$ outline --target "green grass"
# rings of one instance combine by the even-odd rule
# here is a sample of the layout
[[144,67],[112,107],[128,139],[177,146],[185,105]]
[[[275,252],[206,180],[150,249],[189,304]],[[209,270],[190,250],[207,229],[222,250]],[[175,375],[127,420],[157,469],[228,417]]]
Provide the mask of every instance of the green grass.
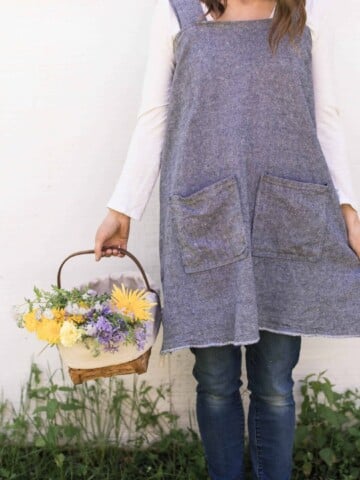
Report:
[[[134,382],[131,388],[126,387],[122,379],[118,377],[98,380],[75,386],[65,386],[64,371],[49,372],[46,379],[36,364],[32,364],[28,381],[21,391],[20,405],[16,408],[5,399],[0,404],[0,479],[23,480],[143,480],[163,479],[168,480],[208,480],[202,446],[198,436],[190,424],[187,429],[179,429],[177,416],[169,409],[170,387],[166,386],[155,388],[134,376]],[[293,480],[360,480],[360,395],[358,390],[338,393],[322,371],[317,377],[313,374],[302,380],[302,403],[296,433]],[[248,454],[246,455],[247,475],[251,478]]]
[[94,479],[123,480],[182,479],[197,480],[208,479],[200,443],[192,432],[174,431],[155,444],[145,449],[129,449],[110,446],[103,448],[94,448],[89,445],[70,449],[51,449],[31,447],[19,447],[3,446],[0,450],[0,455],[2,467],[0,467],[0,478],[8,479],[29,480]]
[[0,404],[0,479],[32,480],[133,479],[179,479],[198,480],[207,479],[206,468],[202,447],[196,432],[191,427],[182,430],[178,426],[178,417],[169,411],[170,387],[151,387],[134,375],[132,388],[126,388],[122,378],[101,379],[74,386],[65,385],[64,372],[60,370],[48,374],[46,381],[37,364],[32,364],[28,381],[21,393],[20,405],[17,409],[4,399]]

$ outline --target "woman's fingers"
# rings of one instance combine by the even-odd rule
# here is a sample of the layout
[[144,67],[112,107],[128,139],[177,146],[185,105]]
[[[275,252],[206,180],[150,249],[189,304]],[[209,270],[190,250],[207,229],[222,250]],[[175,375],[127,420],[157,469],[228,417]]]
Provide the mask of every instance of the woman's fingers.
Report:
[[102,250],[103,247],[115,245],[124,249],[126,249],[130,226],[130,217],[119,212],[109,209],[109,212],[96,232],[95,241],[95,260],[98,261],[104,256],[111,256],[113,255],[122,257],[126,254],[119,252],[118,248],[105,248]]
[[[125,233],[126,234],[122,234],[120,238],[118,240],[116,239],[113,244],[116,245],[125,250],[127,249],[127,242],[128,238],[127,236],[123,237],[123,235],[129,235]],[[126,255],[125,254],[120,252],[116,249],[114,249],[113,252],[114,255],[117,255],[122,257]]]
[[348,241],[350,246],[358,256],[360,260],[360,221],[359,224],[351,229],[348,234]]
[[358,256],[360,260],[360,219],[355,209],[354,209],[348,204],[342,204],[341,206],[346,226],[348,241],[349,245]]
[[94,250],[95,252],[95,260],[98,261],[102,258],[101,257],[105,255],[107,253],[102,251],[103,240],[99,237],[97,236],[96,238]]

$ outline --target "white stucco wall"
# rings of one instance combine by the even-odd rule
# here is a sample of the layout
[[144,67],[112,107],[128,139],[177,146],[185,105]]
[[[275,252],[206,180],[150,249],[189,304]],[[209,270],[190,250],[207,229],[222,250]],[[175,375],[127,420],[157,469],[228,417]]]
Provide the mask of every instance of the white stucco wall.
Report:
[[[40,355],[43,345],[30,334],[18,329],[11,315],[11,306],[30,296],[34,284],[41,288],[47,288],[56,281],[57,268],[65,256],[72,252],[93,247],[95,231],[106,213],[105,205],[120,173],[136,118],[146,57],[149,22],[155,0],[133,0],[125,3],[113,0],[46,0],[0,0],[1,13],[0,20],[0,229],[0,316],[2,325],[0,339],[0,386],[6,397],[17,403],[21,385],[27,378],[31,358],[44,366],[49,362],[55,369],[60,364],[57,350],[48,348]],[[336,77],[348,142],[349,158],[357,191],[360,186],[360,139],[356,128],[360,106],[360,35],[359,31],[360,9],[357,0],[335,1],[328,3],[344,11],[332,16],[339,40],[335,51]],[[311,372],[328,370],[327,374],[340,389],[359,386],[360,339],[334,340],[315,338],[305,338],[300,362],[295,373],[296,381]],[[160,364],[157,353],[161,342],[159,337],[147,375],[142,376],[154,384],[171,380],[173,384],[173,405],[186,425],[188,421],[188,410],[194,408],[194,381],[191,376],[192,356],[188,351],[177,352]],[[158,233],[158,184],[153,192],[142,222],[132,221],[128,249],[140,259],[146,270],[159,284]],[[97,263],[89,256],[74,260],[64,267],[63,286],[71,286],[104,273],[132,267],[129,260],[105,259]]]

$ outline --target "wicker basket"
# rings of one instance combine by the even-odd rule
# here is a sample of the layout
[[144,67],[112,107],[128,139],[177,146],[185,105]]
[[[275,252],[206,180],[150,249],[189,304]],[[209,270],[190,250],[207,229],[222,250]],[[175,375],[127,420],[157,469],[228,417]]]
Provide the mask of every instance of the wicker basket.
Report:
[[[69,374],[74,384],[78,384],[88,380],[105,377],[135,373],[140,374],[146,372],[152,348],[158,333],[161,321],[161,307],[159,291],[146,273],[137,258],[127,250],[114,246],[106,246],[103,250],[110,248],[115,249],[131,258],[138,267],[138,271],[128,271],[120,274],[97,278],[77,287],[81,288],[87,286],[100,294],[111,290],[113,284],[119,285],[123,284],[130,289],[144,288],[144,282],[147,290],[146,295],[150,301],[157,303],[151,309],[151,314],[153,321],[153,329],[147,340],[143,350],[140,353],[135,345],[125,345],[120,347],[118,352],[113,353],[102,351],[100,355],[95,358],[83,344],[77,344],[72,347],[57,346],[63,362],[68,368]],[[57,286],[61,289],[61,272],[64,265],[70,258],[80,255],[89,254],[94,254],[94,250],[84,250],[69,255],[60,265],[57,276]]]

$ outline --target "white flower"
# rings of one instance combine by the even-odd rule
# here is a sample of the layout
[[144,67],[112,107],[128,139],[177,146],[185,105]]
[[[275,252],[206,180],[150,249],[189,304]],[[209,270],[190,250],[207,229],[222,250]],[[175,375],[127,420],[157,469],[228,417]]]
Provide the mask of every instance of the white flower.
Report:
[[11,308],[12,316],[19,326],[21,326],[23,322],[23,315],[24,315],[30,312],[30,305],[27,303],[20,305],[12,305]]
[[84,307],[80,307],[78,311],[79,314],[81,315],[85,315],[90,309]]
[[52,319],[54,318],[54,314],[52,312],[49,308],[46,308],[43,312],[43,316],[48,319]]
[[80,314],[80,308],[78,304],[69,302],[66,306],[65,309],[65,311],[71,315],[76,315]]
[[102,310],[102,306],[100,302],[98,301],[97,301],[94,306],[94,307],[96,311],[100,311]]
[[42,311],[40,309],[36,309],[36,311],[35,315],[37,320],[41,320],[42,316]]
[[86,299],[90,298],[91,297],[96,295],[97,293],[96,291],[92,289],[88,289],[86,293],[83,294],[83,298]]
[[19,305],[12,305],[11,308],[12,313],[13,317],[17,319],[18,318],[27,313],[29,313],[30,309],[30,305],[27,303]]
[[79,314],[79,308],[78,304],[74,303],[72,305],[72,313],[76,315],[77,314]]
[[72,305],[70,301],[65,307],[64,310],[66,313],[70,314],[74,313],[72,311]]
[[84,330],[86,335],[91,336],[95,336],[96,334],[96,327],[92,325],[88,325]]

